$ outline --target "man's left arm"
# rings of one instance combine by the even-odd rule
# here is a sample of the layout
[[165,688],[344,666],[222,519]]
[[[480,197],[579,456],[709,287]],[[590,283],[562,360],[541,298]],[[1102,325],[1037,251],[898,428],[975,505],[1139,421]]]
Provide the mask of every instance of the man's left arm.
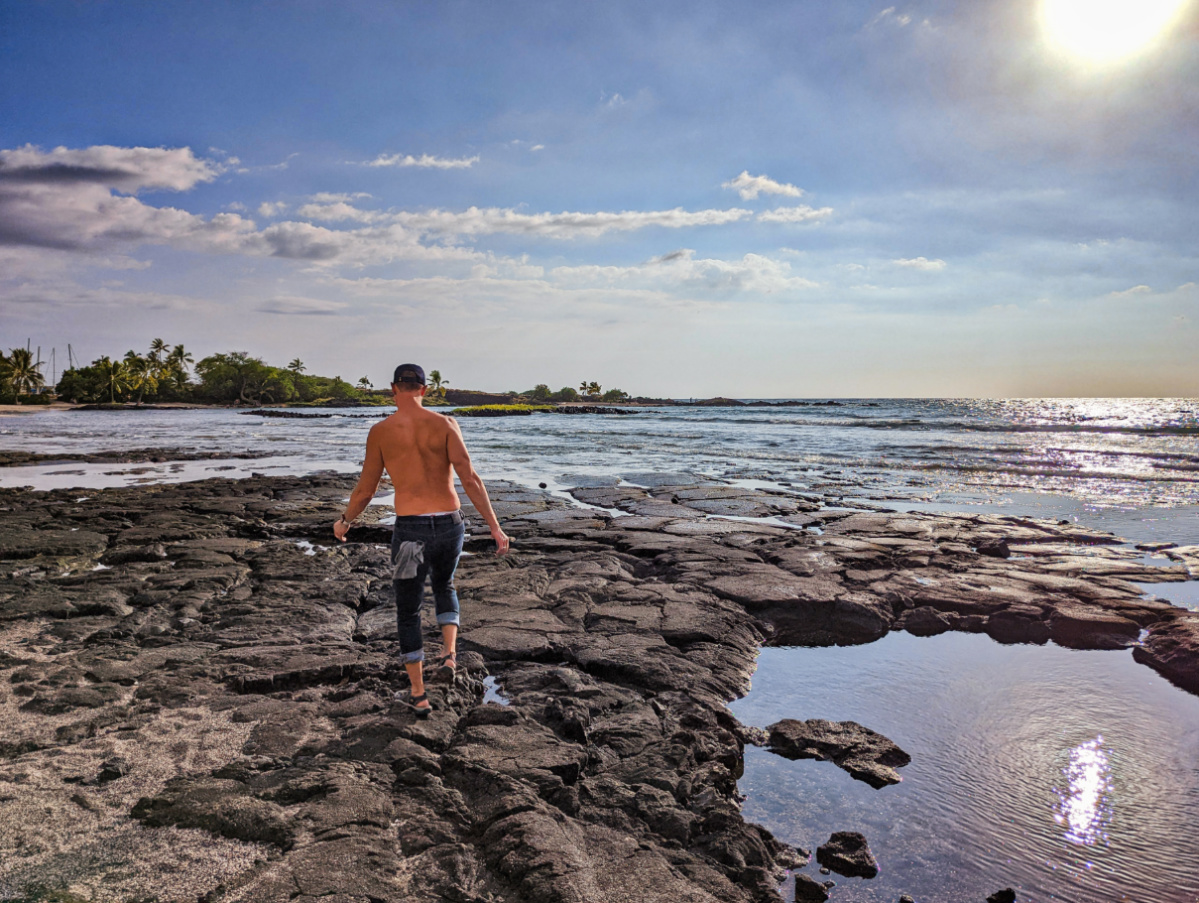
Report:
[[364,463],[359,479],[352,493],[346,510],[334,523],[334,532],[337,539],[343,542],[354,519],[362,513],[369,504],[377,489],[384,469],[384,462],[379,439],[376,431],[378,427],[373,427],[368,435]]

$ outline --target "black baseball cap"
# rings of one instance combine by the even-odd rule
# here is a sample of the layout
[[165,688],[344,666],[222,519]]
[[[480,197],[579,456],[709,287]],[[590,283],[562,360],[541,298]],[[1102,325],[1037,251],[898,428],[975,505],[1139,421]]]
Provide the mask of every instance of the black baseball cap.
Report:
[[410,363],[405,363],[400,365],[395,369],[392,384],[409,383],[416,383],[423,386],[426,384],[425,374],[422,368],[418,365]]

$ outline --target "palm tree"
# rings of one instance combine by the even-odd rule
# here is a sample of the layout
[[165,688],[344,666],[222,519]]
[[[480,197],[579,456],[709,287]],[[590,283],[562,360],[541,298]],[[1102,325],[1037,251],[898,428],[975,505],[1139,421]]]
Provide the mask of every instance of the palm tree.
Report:
[[582,387],[582,394],[590,396],[598,396],[602,394],[602,387],[598,382],[592,381],[593,382],[584,383]]
[[579,392],[581,395],[585,395],[589,394],[589,390],[590,384],[586,381],[581,381],[579,388]]
[[124,361],[126,376],[130,388],[138,391],[137,404],[141,406],[147,388],[153,391],[157,389],[158,381],[158,375],[161,371],[160,362],[153,357],[144,357],[131,350],[125,356]]
[[297,374],[302,374],[306,369],[306,367],[302,361],[297,357],[290,362],[287,366],[287,369]]
[[179,344],[172,348],[167,358],[168,368],[176,383],[177,389],[182,389],[186,382],[188,366],[194,362],[194,357],[186,351],[183,345]]
[[373,382],[372,384],[367,376],[364,376],[359,379],[357,384],[359,388],[365,390],[373,387]]
[[188,366],[194,362],[194,358],[190,353],[185,350],[183,345],[180,344],[173,347],[168,358],[179,369],[185,371]]
[[44,378],[40,371],[40,364],[34,361],[31,351],[27,349],[15,348],[11,352],[7,365],[8,379],[19,401],[19,396],[44,385]]
[[438,370],[432,370],[428,375],[428,380],[429,390],[433,395],[437,395],[444,397],[449,381],[443,378]]
[[149,349],[149,359],[157,363],[163,359],[166,355],[169,347],[162,338],[154,338],[150,344]]
[[93,364],[99,372],[102,382],[110,391],[110,401],[115,404],[117,391],[123,392],[129,388],[128,374],[125,364],[120,361],[113,362],[106,354]]

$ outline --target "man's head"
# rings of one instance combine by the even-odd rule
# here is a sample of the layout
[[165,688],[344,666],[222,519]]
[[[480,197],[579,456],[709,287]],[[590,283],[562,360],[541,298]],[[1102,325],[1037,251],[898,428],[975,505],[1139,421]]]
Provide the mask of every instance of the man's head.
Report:
[[424,370],[418,365],[410,363],[398,365],[394,372],[392,383],[393,390],[405,393],[419,393],[423,395],[423,391],[426,385]]

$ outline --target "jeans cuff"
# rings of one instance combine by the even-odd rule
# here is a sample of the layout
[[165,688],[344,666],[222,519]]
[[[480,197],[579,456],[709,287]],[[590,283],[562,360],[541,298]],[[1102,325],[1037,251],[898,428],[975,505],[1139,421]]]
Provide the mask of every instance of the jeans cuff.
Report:
[[423,661],[425,656],[423,648],[411,652],[401,653],[399,657],[402,664],[406,664]]
[[460,617],[458,612],[437,613],[437,623],[442,626],[452,624],[457,626],[460,622]]

